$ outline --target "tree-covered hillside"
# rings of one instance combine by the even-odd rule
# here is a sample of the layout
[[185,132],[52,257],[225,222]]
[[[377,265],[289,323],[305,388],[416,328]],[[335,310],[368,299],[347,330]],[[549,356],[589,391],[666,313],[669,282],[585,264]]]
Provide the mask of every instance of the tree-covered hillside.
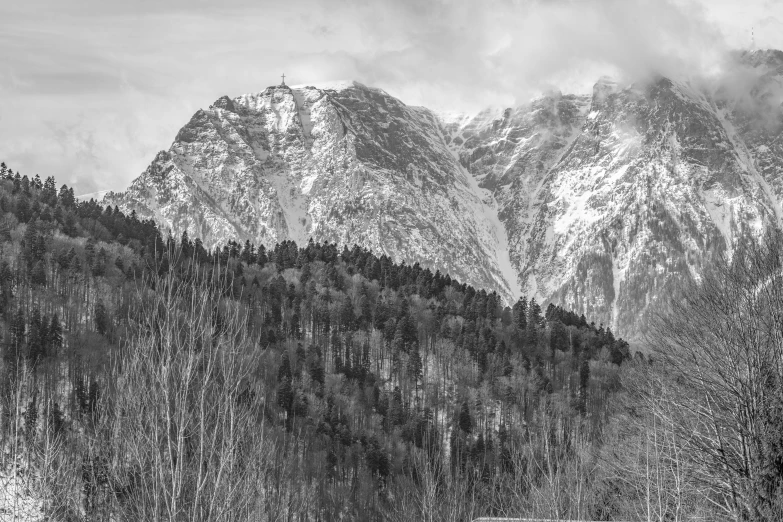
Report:
[[480,515],[609,519],[630,514],[640,492],[617,495],[627,480],[607,455],[639,434],[618,428],[627,412],[621,378],[630,349],[608,329],[554,305],[543,310],[533,298],[506,306],[496,294],[462,284],[445,274],[391,261],[357,247],[285,242],[271,249],[232,242],[209,253],[196,238],[164,238],[154,224],[91,201],[77,202],[70,188],[21,176],[3,165],[0,188],[0,305],[2,426],[0,436],[5,502],[55,520],[467,520]]

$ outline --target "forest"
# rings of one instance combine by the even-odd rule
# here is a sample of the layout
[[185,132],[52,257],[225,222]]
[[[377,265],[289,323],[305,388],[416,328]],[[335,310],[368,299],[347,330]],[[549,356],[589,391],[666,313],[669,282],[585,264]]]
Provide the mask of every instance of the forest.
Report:
[[777,234],[738,247],[733,258],[673,299],[676,314],[660,318],[644,356],[607,328],[569,310],[523,298],[513,304],[425,267],[396,262],[357,246],[284,241],[270,248],[239,240],[208,250],[198,238],[165,236],[155,224],[93,201],[77,201],[70,187],[26,176],[0,165],[0,511],[2,520],[235,520],[284,521],[384,520],[467,521],[483,516],[594,520],[779,520],[783,503],[783,360],[783,250]]

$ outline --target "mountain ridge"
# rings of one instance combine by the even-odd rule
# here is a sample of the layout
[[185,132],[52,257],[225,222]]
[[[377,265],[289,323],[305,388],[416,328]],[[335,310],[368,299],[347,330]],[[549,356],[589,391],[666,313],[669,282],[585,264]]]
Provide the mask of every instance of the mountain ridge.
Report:
[[739,93],[720,86],[711,92],[663,76],[644,84],[622,85],[603,77],[588,96],[551,92],[519,107],[487,110],[464,116],[439,114],[424,107],[411,107],[380,90],[351,81],[323,86],[273,86],[255,94],[219,98],[207,110],[198,110],[174,141],[124,193],[108,193],[104,201],[154,219],[173,233],[202,237],[208,246],[233,238],[268,245],[284,239],[329,241],[363,246],[398,261],[416,262],[451,273],[473,285],[496,290],[509,303],[523,294],[577,310],[602,321],[631,338],[642,335],[650,317],[683,280],[696,277],[720,255],[728,254],[739,239],[780,223],[783,194],[783,163],[778,143],[783,72],[773,51],[743,54],[738,61],[752,88]]

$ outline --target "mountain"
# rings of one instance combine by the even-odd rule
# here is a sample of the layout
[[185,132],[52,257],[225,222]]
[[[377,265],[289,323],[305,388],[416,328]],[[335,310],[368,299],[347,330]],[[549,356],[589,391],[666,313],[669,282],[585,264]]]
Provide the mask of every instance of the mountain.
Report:
[[443,139],[440,123],[429,110],[408,106],[380,90],[354,83],[321,87],[271,87],[258,94],[221,98],[206,110],[199,110],[177,135],[169,150],[158,154],[146,171],[122,194],[108,194],[105,201],[153,219],[179,236],[185,230],[211,247],[232,237],[270,246],[287,239],[303,244],[311,238],[351,245],[355,243],[399,260],[434,267],[482,287],[496,289],[508,300],[514,299],[517,287],[507,252],[505,233],[495,210],[481,199],[491,199],[460,164]]
[[524,110],[506,111],[500,118],[479,117],[452,130],[452,146],[482,187],[491,189],[500,203],[500,216],[511,239],[511,260],[524,283],[523,291],[582,311],[631,336],[642,332],[652,312],[666,307],[666,298],[682,280],[700,275],[703,266],[731,248],[741,238],[778,221],[780,200],[766,181],[776,169],[761,175],[743,140],[732,124],[732,118],[704,93],[685,83],[660,78],[646,85],[622,87],[604,78],[596,84],[590,98],[554,95],[536,101]]
[[107,195],[105,201],[159,222],[164,229],[202,237],[210,247],[232,237],[269,245],[284,239],[355,243],[396,260],[438,268],[477,286],[494,289],[510,302],[520,293],[577,310],[632,338],[642,334],[652,313],[667,308],[668,298],[681,281],[697,277],[719,256],[730,252],[739,241],[780,222],[783,179],[781,133],[782,52],[758,51],[735,56],[728,75],[707,84],[660,77],[643,83],[620,85],[604,77],[587,96],[551,93],[519,107],[483,111],[475,115],[441,115],[424,108],[410,107],[382,91],[354,83],[315,87],[272,86],[261,93],[217,100],[209,109],[198,111],[173,142],[124,193]]

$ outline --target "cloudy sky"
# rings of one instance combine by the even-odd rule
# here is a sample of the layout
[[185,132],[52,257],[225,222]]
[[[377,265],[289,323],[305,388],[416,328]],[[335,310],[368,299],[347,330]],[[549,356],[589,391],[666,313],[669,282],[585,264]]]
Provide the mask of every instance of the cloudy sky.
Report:
[[586,90],[602,73],[631,78],[654,71],[669,74],[713,74],[726,50],[750,47],[750,28],[755,27],[756,47],[783,49],[783,2],[772,0],[227,0],[24,0],[0,5],[0,159],[24,174],[54,175],[59,183],[74,185],[77,194],[124,187],[145,168],[158,150],[167,149],[177,131],[199,107],[206,107],[220,96],[258,91],[279,81],[284,71],[290,84],[351,79],[382,88],[408,103],[444,110],[472,110],[489,105],[508,105],[524,101],[539,92],[556,87],[564,91]]

